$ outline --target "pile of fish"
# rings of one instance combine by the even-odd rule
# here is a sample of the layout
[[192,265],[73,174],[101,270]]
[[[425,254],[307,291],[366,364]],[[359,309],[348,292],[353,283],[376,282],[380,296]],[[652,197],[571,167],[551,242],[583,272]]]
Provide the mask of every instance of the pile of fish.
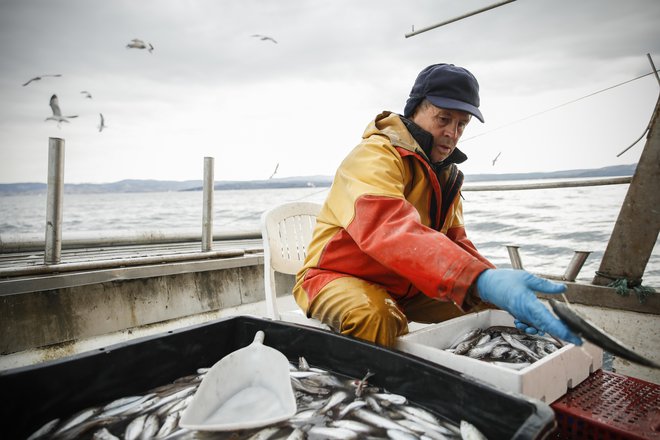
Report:
[[531,335],[512,327],[502,326],[492,326],[485,329],[475,328],[462,335],[445,350],[454,354],[467,356],[472,358],[494,363],[494,364],[517,370],[524,368],[559,349],[563,346],[561,342],[549,336]]
[[153,389],[145,394],[120,398],[105,405],[89,408],[62,420],[54,419],[32,434],[27,440],[46,439],[92,439],[97,440],[180,439],[285,440],[355,439],[432,440],[457,439],[482,440],[486,438],[475,426],[464,420],[459,425],[443,419],[411,402],[404,396],[391,393],[369,384],[368,379],[374,375],[368,371],[362,379],[351,378],[309,366],[302,356],[297,363],[290,363],[290,374],[297,401],[297,414],[285,422],[264,427],[234,432],[211,432],[190,430],[179,427],[179,418],[191,400],[208,369],[199,369],[197,374],[178,379],[171,384]]

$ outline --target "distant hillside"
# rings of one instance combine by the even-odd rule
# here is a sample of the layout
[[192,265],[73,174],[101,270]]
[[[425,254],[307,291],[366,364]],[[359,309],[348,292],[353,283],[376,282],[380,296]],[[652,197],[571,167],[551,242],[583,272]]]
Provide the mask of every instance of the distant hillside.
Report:
[[589,178],[602,177],[625,176],[632,176],[636,168],[636,164],[630,164],[628,165],[622,165],[612,166],[595,169],[580,169],[539,173],[520,173],[498,174],[485,174],[465,175],[465,182],[478,182],[491,181],[514,180],[543,179],[572,178]]
[[[203,184],[202,180],[171,181],[131,179],[111,183],[93,184],[64,184],[65,193],[122,193],[145,192],[189,191],[200,191]],[[573,178],[607,177],[616,176],[630,176],[634,173],[636,164],[629,164],[593,169],[581,169],[551,172],[535,173],[483,174],[466,175],[465,182],[475,182],[515,180]],[[298,176],[300,177],[278,178],[264,180],[242,181],[221,181],[215,182],[214,189],[219,190],[246,189],[289,188],[314,187],[329,187],[332,182],[332,176]],[[21,194],[45,194],[48,186],[44,183],[20,183],[0,184],[0,195]]]

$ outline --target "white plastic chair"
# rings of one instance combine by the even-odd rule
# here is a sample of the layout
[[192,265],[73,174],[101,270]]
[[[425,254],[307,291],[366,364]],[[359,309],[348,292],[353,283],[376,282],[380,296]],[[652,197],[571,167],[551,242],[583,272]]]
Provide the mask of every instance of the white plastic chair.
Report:
[[293,310],[279,311],[277,301],[277,289],[275,277],[275,272],[295,275],[302,266],[307,253],[307,247],[311,239],[317,216],[321,208],[320,204],[309,202],[292,202],[280,205],[263,213],[261,217],[261,228],[264,251],[264,278],[266,313],[269,318],[329,329],[329,327],[318,320],[307,318],[301,309],[297,308]]

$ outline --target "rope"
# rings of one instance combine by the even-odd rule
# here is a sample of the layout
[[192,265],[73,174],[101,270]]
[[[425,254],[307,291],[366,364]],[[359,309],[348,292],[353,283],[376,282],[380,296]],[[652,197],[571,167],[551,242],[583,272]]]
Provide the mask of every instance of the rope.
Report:
[[624,277],[616,278],[599,271],[596,271],[596,275],[614,280],[606,286],[608,287],[612,287],[618,295],[626,297],[629,295],[630,290],[634,291],[640,303],[644,303],[647,297],[655,293],[654,289],[650,287],[642,285],[642,278],[632,280]]

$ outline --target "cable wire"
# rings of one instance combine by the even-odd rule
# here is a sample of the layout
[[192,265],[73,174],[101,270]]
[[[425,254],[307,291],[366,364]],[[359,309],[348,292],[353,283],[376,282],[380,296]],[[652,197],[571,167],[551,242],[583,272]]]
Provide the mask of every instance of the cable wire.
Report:
[[659,71],[656,70],[637,77],[611,86],[605,88],[581,97],[547,109],[524,117],[494,128],[461,140],[460,143],[462,143],[493,132],[510,126],[529,119],[543,114],[563,107],[604,92],[621,86],[648,76],[654,74]]

